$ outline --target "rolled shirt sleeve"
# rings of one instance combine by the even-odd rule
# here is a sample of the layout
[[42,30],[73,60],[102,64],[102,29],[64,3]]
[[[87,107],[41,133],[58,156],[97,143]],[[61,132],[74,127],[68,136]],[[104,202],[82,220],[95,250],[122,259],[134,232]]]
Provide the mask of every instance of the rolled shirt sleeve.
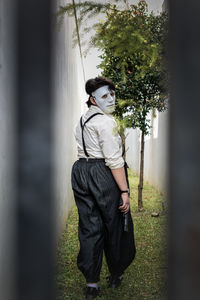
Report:
[[124,166],[124,160],[122,156],[121,138],[117,132],[117,125],[113,117],[107,117],[104,123],[102,121],[98,129],[99,142],[103,155],[105,159],[105,164],[111,169],[115,169],[120,168]]

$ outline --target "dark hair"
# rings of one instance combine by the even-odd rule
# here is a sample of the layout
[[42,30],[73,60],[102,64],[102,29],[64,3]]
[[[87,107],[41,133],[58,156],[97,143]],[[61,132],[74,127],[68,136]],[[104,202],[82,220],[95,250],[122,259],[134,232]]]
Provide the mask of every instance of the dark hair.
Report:
[[104,77],[99,77],[101,76],[97,77],[96,78],[87,80],[86,84],[85,85],[85,89],[87,94],[89,94],[89,98],[87,102],[86,102],[89,108],[92,104],[90,100],[91,95],[92,97],[92,92],[93,92],[99,88],[103,86],[108,85],[110,89],[115,91],[115,87],[114,83],[110,80]]

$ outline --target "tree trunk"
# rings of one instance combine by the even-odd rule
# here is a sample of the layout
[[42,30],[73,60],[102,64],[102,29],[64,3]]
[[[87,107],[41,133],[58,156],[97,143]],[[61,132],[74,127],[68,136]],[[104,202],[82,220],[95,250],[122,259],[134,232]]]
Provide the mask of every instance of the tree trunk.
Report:
[[142,131],[141,145],[140,166],[140,175],[138,189],[138,210],[141,211],[143,210],[143,202],[142,197],[143,185],[143,181],[144,165],[144,131]]

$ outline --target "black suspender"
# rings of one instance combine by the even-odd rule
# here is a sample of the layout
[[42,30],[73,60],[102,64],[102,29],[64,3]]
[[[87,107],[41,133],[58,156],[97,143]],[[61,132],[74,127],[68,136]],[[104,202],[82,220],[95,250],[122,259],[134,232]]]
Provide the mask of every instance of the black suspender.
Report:
[[[82,116],[80,119],[80,123],[82,131],[82,139],[83,149],[86,156],[89,157],[89,155],[86,149],[84,137],[83,132],[85,126],[87,122],[93,118],[94,116],[99,115],[103,115],[103,113],[96,113],[92,115],[83,123],[85,124],[82,124]],[[122,156],[123,156],[125,152],[125,147],[123,150]]]
[[93,118],[94,116],[99,115],[103,115],[103,113],[96,113],[92,115],[83,123],[85,124],[82,124],[82,116],[80,119],[80,123],[82,131],[82,140],[84,152],[87,157],[89,157],[89,155],[86,149],[85,142],[84,138],[83,133],[84,128],[87,122]]

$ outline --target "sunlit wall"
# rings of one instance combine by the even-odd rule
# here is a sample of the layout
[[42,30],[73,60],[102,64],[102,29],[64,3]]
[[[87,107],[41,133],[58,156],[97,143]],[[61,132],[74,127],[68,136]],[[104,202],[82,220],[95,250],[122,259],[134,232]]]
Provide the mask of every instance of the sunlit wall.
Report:
[[[74,204],[71,186],[71,167],[77,156],[75,140],[73,132],[75,124],[79,120],[84,104],[83,98],[84,90],[83,92],[84,85],[83,74],[78,47],[74,48],[72,46],[72,33],[75,27],[74,17],[69,18],[67,15],[63,19],[63,23],[59,26],[53,24],[52,68],[52,89],[53,111],[52,121],[54,145],[54,199],[55,207],[57,218],[57,227],[58,233],[63,228],[69,211]],[[66,1],[55,1],[53,11],[57,12],[60,5],[64,5]]]

